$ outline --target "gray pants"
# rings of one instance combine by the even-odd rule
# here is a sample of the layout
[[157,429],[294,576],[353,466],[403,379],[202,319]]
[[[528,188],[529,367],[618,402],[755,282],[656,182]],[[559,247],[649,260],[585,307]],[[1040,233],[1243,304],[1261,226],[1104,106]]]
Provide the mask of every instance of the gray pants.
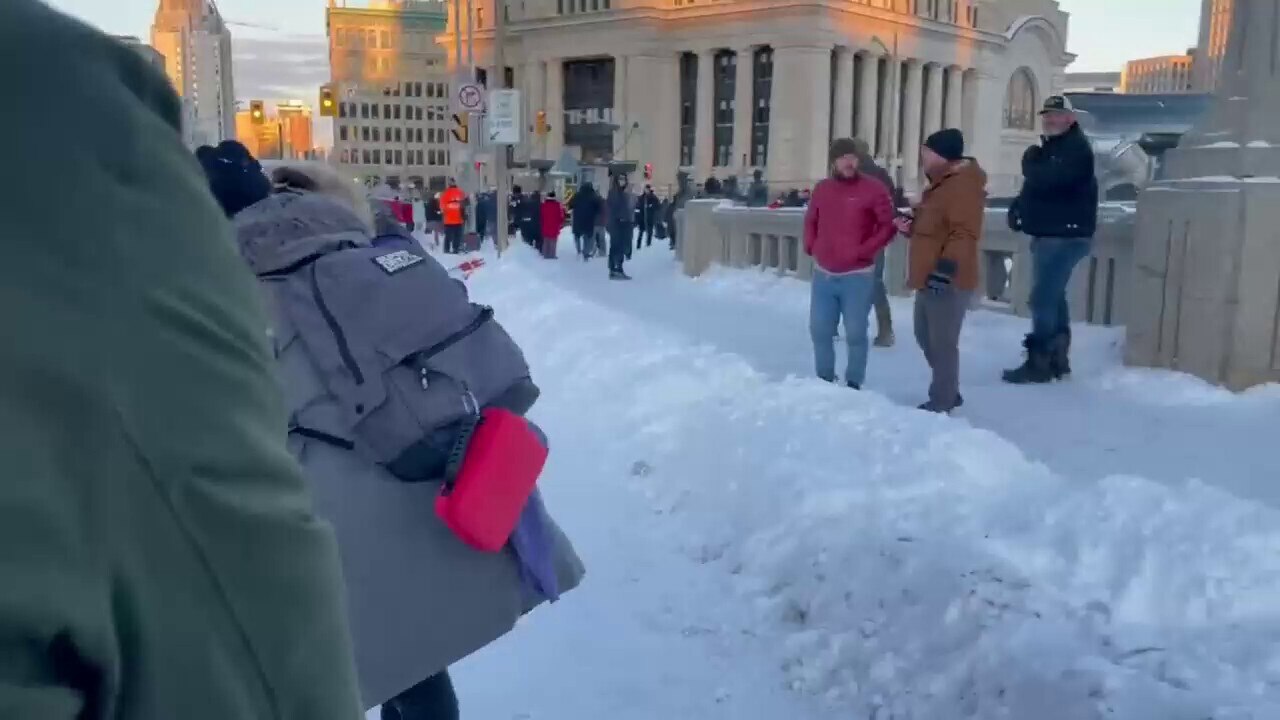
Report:
[[932,379],[929,390],[929,403],[932,408],[943,411],[949,411],[957,405],[959,394],[959,357],[958,344],[963,321],[971,300],[972,292],[950,289],[937,293],[927,289],[916,292],[914,311],[914,330],[917,341],[932,371]]

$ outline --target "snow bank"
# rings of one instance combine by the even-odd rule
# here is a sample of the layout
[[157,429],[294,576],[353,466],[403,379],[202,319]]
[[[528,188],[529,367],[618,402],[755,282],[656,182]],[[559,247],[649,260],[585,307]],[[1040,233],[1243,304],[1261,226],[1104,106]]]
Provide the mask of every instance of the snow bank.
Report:
[[[543,262],[521,248],[472,277],[474,295],[497,308],[500,319],[525,348],[545,396],[534,412],[574,413],[579,435],[557,443],[554,452],[598,453],[615,469],[598,483],[628,483],[668,522],[669,536],[656,538],[722,579],[727,602],[749,604],[751,621],[729,611],[719,632],[754,635],[776,646],[780,666],[791,685],[875,720],[1029,719],[1240,720],[1280,717],[1280,621],[1280,519],[1275,512],[1193,482],[1174,488],[1139,478],[1117,477],[1070,485],[993,433],[892,404],[878,394],[853,392],[806,380],[769,381],[742,359],[691,344],[661,329],[605,309],[538,278],[527,264]],[[655,303],[639,282],[602,289]]]

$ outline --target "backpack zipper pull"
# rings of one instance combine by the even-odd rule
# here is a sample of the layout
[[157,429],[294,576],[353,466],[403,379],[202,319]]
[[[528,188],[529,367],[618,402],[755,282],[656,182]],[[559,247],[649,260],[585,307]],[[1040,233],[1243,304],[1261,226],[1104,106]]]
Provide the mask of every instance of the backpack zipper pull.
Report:
[[421,388],[425,391],[429,389],[429,382],[428,373],[426,368],[420,368],[420,380]]

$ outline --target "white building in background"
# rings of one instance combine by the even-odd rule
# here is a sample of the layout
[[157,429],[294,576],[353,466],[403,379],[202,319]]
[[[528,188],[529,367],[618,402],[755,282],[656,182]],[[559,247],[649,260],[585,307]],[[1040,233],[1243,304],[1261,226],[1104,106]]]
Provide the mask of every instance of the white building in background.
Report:
[[235,99],[232,74],[232,37],[213,0],[160,0],[151,34],[152,45],[165,59],[165,69],[175,89],[182,98],[184,139],[190,147],[215,143],[235,137]]
[[[652,164],[655,187],[670,188],[681,169],[700,182],[711,175],[745,177],[758,167],[776,189],[809,186],[827,173],[827,148],[831,137],[853,135],[866,139],[909,191],[919,188],[919,148],[923,137],[946,126],[963,128],[970,152],[988,168],[991,194],[1012,194],[1020,181],[1020,159],[1025,147],[1037,141],[1038,110],[1045,97],[1061,90],[1070,55],[1066,50],[1068,17],[1055,0],[817,0],[800,4],[765,0],[475,0],[476,61],[491,64],[493,12],[503,5],[509,22],[506,56],[515,85],[524,91],[527,118],[544,111],[551,131],[520,150],[531,157],[559,160],[566,150],[586,164],[614,159]],[[438,41],[451,48],[452,25]]]
[[330,79],[338,104],[331,158],[344,172],[373,184],[384,183],[393,188],[444,189],[448,177],[455,175],[450,147],[450,78],[443,49],[435,39],[445,28],[445,2],[438,0],[329,0],[326,15],[330,63]]

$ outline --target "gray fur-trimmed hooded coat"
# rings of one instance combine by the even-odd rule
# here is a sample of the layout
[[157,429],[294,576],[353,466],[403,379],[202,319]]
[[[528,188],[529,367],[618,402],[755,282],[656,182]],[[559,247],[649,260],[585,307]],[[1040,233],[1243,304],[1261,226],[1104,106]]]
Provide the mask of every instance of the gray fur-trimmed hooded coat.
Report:
[[[477,551],[463,544],[435,515],[433,505],[440,483],[404,483],[356,454],[319,441],[290,436],[289,448],[301,463],[312,486],[317,512],[336,529],[347,587],[348,610],[364,706],[376,706],[507,633],[537,602],[522,588],[516,559],[510,550],[494,554]],[[309,255],[349,245],[369,245],[372,239],[372,217],[365,208],[352,208],[342,193],[315,192],[276,193],[235,216],[240,252],[257,275],[277,271]],[[287,407],[291,414],[306,413],[309,425],[323,424],[327,415],[337,422],[337,410],[289,319],[277,306],[268,281],[262,281],[276,324],[271,330]],[[561,592],[574,588],[582,578],[583,566],[559,527],[548,516],[545,521],[555,543],[554,560]]]

